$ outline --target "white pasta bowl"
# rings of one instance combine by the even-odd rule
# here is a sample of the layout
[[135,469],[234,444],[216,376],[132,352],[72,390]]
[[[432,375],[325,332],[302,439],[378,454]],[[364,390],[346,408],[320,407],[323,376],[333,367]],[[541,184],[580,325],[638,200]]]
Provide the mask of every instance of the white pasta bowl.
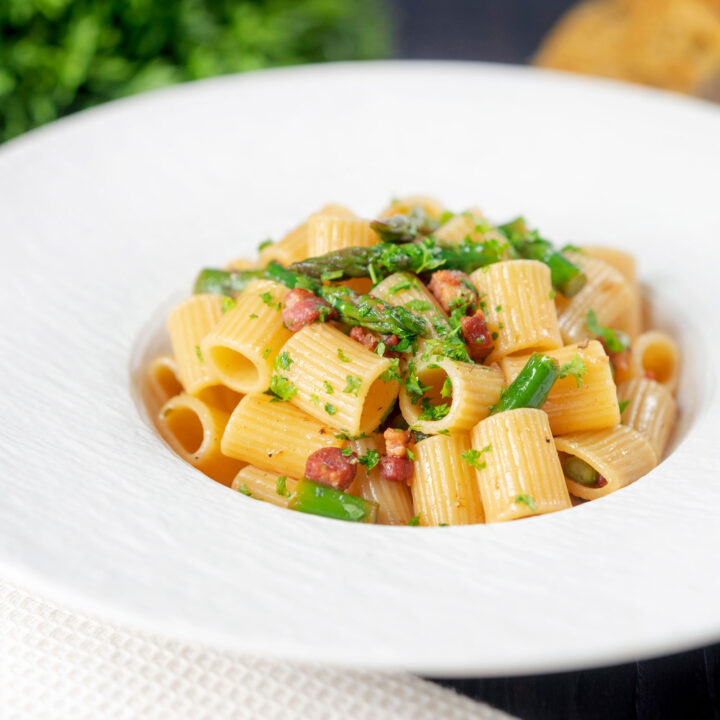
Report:
[[[279,70],[197,83],[108,105],[32,133],[0,149],[0,234],[3,256],[1,360],[0,575],[92,613],[177,637],[260,655],[443,675],[524,673],[588,666],[662,653],[720,639],[720,441],[720,404],[717,391],[720,158],[720,109],[706,104],[644,89],[527,69],[449,63],[374,63]],[[334,200],[370,216],[391,196],[420,191],[437,195],[454,209],[479,204],[497,221],[522,213],[556,242],[617,245],[634,253],[659,325],[677,336],[683,352],[679,426],[669,456],[647,476],[615,494],[567,511],[512,523],[433,529],[355,525],[285,511],[222,488],[179,459],[157,436],[136,400],[139,368],[163,341],[163,318],[170,300],[189,292],[196,270],[254,251],[259,241],[291,227],[315,208]]]

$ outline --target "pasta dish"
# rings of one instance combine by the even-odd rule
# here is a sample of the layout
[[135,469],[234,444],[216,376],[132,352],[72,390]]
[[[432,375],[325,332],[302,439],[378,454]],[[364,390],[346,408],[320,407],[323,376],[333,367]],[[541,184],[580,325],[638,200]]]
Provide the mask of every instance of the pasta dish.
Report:
[[598,246],[557,248],[519,217],[503,225],[494,225],[476,208],[453,214],[431,197],[416,196],[395,200],[373,220],[365,220],[339,204],[323,207],[277,242],[262,242],[257,261],[235,260],[223,269],[202,269],[192,295],[173,308],[166,322],[173,354],[156,357],[147,369],[147,403],[161,434],[180,456],[210,477],[251,498],[294,510],[355,522],[432,526],[501,522],[553,512],[615,492],[646,474],[662,459],[675,422],[680,353],[671,335],[645,327],[634,258],[624,251]]

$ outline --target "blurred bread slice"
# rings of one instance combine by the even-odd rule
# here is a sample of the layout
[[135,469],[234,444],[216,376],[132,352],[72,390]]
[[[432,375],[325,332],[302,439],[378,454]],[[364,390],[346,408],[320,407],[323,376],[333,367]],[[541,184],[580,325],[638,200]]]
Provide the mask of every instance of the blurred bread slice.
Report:
[[544,40],[534,62],[540,66],[616,78],[698,95],[720,101],[720,0],[587,0],[572,8],[562,17]]

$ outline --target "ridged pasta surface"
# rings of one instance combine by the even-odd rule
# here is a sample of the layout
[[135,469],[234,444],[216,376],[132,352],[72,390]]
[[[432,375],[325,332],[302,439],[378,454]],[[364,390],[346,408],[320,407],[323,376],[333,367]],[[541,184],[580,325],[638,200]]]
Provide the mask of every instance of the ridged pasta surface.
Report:
[[377,355],[332,326],[320,322],[307,326],[293,335],[283,347],[282,352],[287,354],[288,368],[278,371],[292,383],[297,390],[291,400],[293,404],[321,422],[355,435],[372,431],[378,426],[383,416],[397,396],[399,384],[394,380],[383,381],[380,377],[390,366],[390,361]]
[[[581,377],[580,386],[572,375],[556,380],[542,409],[547,413],[551,429],[554,435],[611,427],[618,424],[620,420],[615,384],[613,380],[609,359],[599,341],[593,340],[545,352],[562,366],[571,361],[575,355],[580,355],[585,365],[585,372]],[[504,358],[502,365],[507,385],[511,384],[523,368],[530,356]]]
[[545,265],[535,260],[510,260],[493,264],[480,269],[471,274],[471,280],[479,292],[481,305],[485,314],[488,328],[495,338],[495,348],[487,361],[499,361],[505,356],[531,350],[551,350],[562,346],[555,307],[551,295],[550,269]]
[[222,316],[222,297],[214,294],[197,294],[181,302],[172,309],[167,320],[167,326],[180,380],[188,393],[195,394],[204,388],[220,382],[212,367],[206,360],[201,350],[201,342],[216,325]]
[[251,393],[264,392],[270,385],[274,360],[282,346],[292,335],[282,321],[282,302],[289,291],[286,287],[269,280],[252,280],[238,298],[234,308],[227,311],[212,331],[205,338],[202,344],[203,355],[219,379],[229,387],[240,393]]
[[289,402],[274,402],[268,394],[247,395],[240,402],[231,416],[222,439],[222,453],[267,471],[296,478],[303,477],[308,455],[322,447],[342,447],[343,441],[336,437],[336,430],[320,423]]
[[473,449],[480,453],[476,461],[480,466],[475,470],[485,512],[486,522],[495,522],[511,520],[531,515],[552,512],[570,507],[570,499],[546,414],[540,409],[522,408],[499,413],[483,420],[472,429],[471,440]]
[[[275,472],[270,472],[251,465],[248,465],[237,473],[232,482],[231,488],[259,500],[265,501],[277,506],[287,508],[290,497],[298,481]],[[282,478],[280,485],[277,481]]]
[[573,455],[584,461],[606,479],[607,483],[604,487],[589,487],[567,478],[568,489],[573,495],[585,499],[594,499],[608,494],[628,485],[647,473],[657,464],[656,454],[649,442],[641,433],[629,427],[620,425],[609,429],[564,435],[554,439],[558,451]]
[[308,256],[313,257],[323,255],[329,252],[352,247],[369,247],[377,244],[380,240],[370,226],[370,221],[358,218],[345,217],[329,214],[314,214],[308,219],[307,228]]
[[426,526],[472,524],[484,522],[483,506],[474,472],[462,455],[470,449],[470,440],[466,433],[451,436],[437,435],[420,441],[415,447],[414,453],[416,458],[412,490],[414,512],[419,515],[419,523]]

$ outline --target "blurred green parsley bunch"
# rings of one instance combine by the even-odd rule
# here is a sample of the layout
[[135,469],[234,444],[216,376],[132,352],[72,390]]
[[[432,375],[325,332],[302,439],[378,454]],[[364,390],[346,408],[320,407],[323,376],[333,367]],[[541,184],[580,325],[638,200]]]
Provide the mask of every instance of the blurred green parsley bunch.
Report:
[[0,142],[58,117],[111,99],[188,80],[273,66],[350,59],[368,59],[387,56],[389,45],[388,19],[381,0],[0,0]]

